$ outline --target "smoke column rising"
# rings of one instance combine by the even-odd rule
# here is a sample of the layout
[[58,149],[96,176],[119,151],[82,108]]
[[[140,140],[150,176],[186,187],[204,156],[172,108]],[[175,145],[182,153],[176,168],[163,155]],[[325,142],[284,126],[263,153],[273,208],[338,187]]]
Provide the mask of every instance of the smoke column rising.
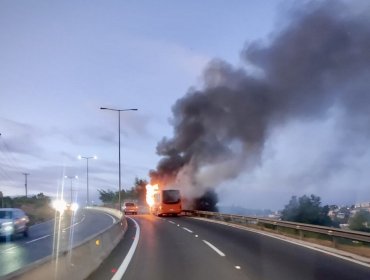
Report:
[[[172,124],[174,128],[174,136],[170,139],[164,138],[158,143],[157,152],[162,158],[159,162],[156,170],[150,171],[152,182],[160,182],[164,185],[175,185],[181,188],[188,198],[200,197],[208,190],[217,187],[220,183],[237,177],[240,173],[261,163],[261,155],[265,143],[273,130],[292,120],[308,120],[324,118],[333,107],[341,110],[346,117],[345,125],[360,137],[369,133],[370,121],[370,20],[369,10],[356,13],[344,4],[337,1],[325,1],[324,3],[310,2],[293,13],[288,24],[273,36],[269,43],[253,42],[246,46],[242,52],[242,58],[246,65],[245,69],[236,68],[221,60],[215,60],[210,63],[204,74],[204,87],[200,90],[191,90],[174,104]],[[258,70],[246,71],[251,68]]]

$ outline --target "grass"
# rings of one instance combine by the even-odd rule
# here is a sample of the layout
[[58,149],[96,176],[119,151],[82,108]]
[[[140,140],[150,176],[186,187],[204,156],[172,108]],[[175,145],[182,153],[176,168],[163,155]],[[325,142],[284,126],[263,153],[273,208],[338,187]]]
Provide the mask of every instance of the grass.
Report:
[[21,205],[20,208],[26,213],[30,220],[30,221],[29,225],[33,225],[35,224],[44,222],[53,218],[54,218],[55,214],[55,210],[48,205],[45,205],[37,207],[34,205],[29,205],[25,204],[27,205]]

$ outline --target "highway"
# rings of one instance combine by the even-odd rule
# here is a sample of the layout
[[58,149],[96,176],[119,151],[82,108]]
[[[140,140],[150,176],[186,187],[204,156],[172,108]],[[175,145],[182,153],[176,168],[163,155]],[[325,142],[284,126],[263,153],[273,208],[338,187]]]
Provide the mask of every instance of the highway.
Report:
[[59,218],[30,227],[29,233],[29,237],[18,236],[13,240],[8,240],[4,239],[0,240],[0,277],[19,269],[35,261],[54,254],[59,250],[67,250],[89,237],[107,228],[115,222],[116,218],[108,214],[97,211],[83,209],[78,211],[75,216],[65,215],[60,219]]
[[[140,227],[140,235],[137,247],[129,264],[123,275],[123,279],[129,280],[144,279],[170,280],[207,279],[249,279],[253,280],[290,279],[294,280],[323,279],[350,280],[357,279],[370,280],[370,268],[359,264],[277,239],[265,236],[260,234],[218,224],[185,217],[174,217],[160,218],[150,215],[132,216]],[[89,279],[111,279],[119,271],[119,267],[135,239],[137,229],[134,222],[128,218],[128,230],[122,241],[96,272],[91,275]]]

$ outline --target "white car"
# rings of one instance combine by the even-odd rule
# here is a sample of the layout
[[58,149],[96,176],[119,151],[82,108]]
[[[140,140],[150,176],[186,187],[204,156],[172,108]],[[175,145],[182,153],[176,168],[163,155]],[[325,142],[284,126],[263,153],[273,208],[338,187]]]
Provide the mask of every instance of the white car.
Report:
[[124,205],[123,210],[126,216],[128,214],[132,214],[134,215],[138,213],[138,207],[135,203],[131,202],[126,202]]
[[15,208],[0,208],[0,237],[4,237],[9,236],[13,237],[17,234],[23,234],[23,236],[27,237],[28,235],[28,227],[29,219],[27,215],[23,212],[23,210]]

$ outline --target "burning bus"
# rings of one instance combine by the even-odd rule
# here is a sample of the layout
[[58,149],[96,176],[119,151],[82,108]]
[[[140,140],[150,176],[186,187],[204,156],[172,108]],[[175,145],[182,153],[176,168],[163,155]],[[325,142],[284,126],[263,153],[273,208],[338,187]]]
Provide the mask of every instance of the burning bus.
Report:
[[180,191],[175,189],[170,189],[160,190],[158,185],[152,185],[148,184],[146,188],[147,190],[147,197],[146,195],[147,202],[150,207],[151,213],[158,216],[169,215],[174,215],[176,216],[181,213],[182,209],[181,204],[181,200]]

